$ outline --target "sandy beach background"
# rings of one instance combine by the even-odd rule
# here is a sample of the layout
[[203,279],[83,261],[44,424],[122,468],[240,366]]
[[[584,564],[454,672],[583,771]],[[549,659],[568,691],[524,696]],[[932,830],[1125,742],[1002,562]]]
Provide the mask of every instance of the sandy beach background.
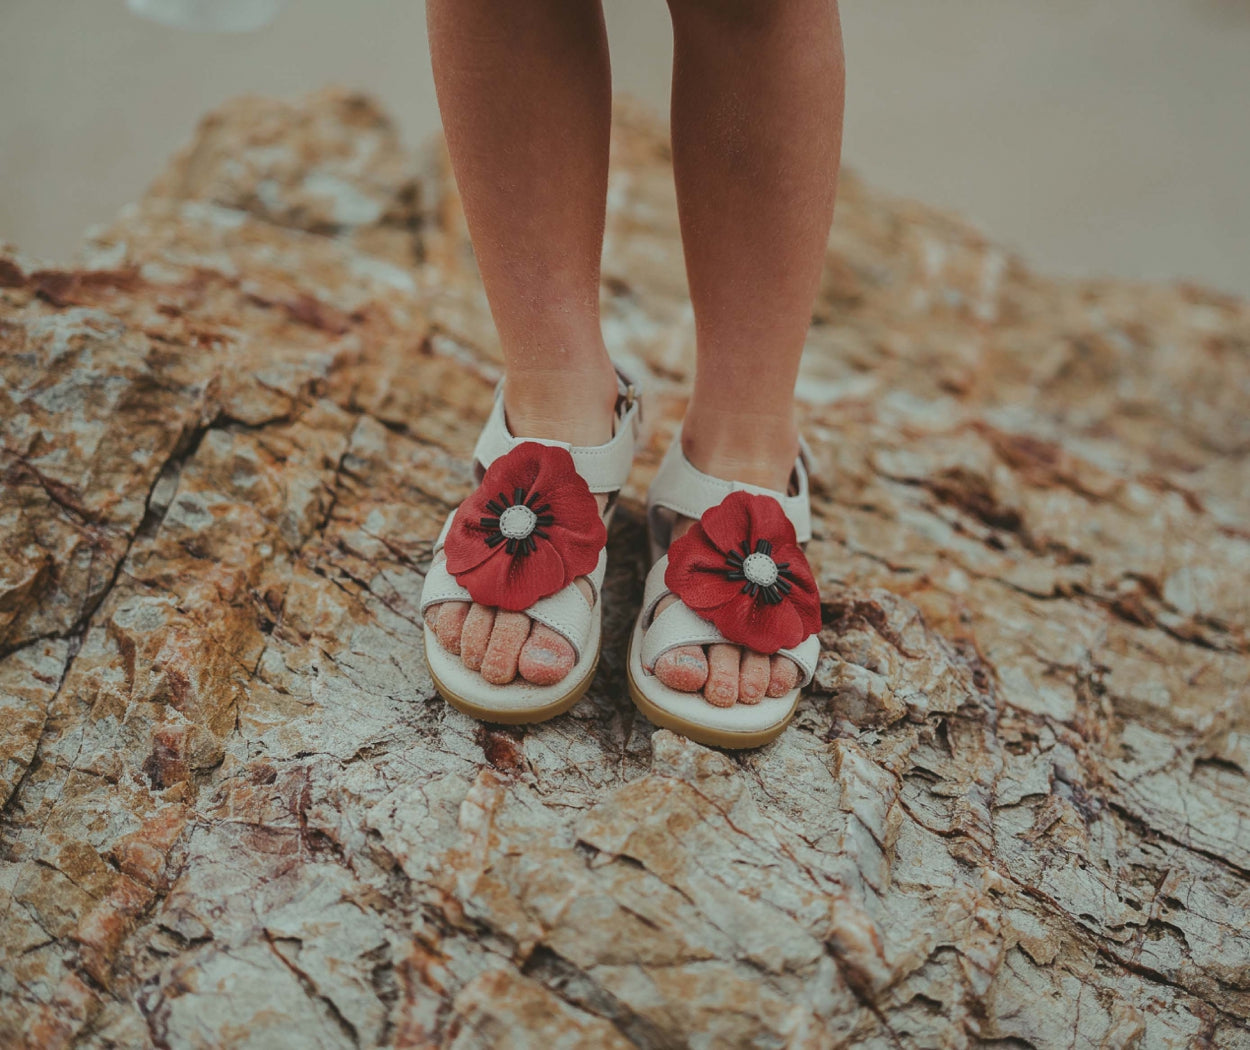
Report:
[[[845,0],[842,9],[848,61],[847,163],[884,189],[961,212],[1045,271],[1062,274],[1194,279],[1235,293],[1250,294],[1250,1],[1229,0]],[[412,144],[436,130],[438,121],[426,50],[423,5],[415,0],[292,0],[275,24],[250,36],[193,34],[164,28],[129,15],[122,0],[0,0],[0,238],[51,260],[68,258],[82,230],[136,197],[206,109],[245,91],[292,96],[331,82],[367,89],[384,100]],[[607,0],[617,89],[666,109],[671,42],[662,0]]]

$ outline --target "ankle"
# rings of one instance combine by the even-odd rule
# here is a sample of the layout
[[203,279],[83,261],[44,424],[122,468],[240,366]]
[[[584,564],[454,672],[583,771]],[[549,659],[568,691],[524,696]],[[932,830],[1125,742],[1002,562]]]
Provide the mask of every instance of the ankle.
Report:
[[509,430],[517,436],[563,441],[580,446],[592,446],[604,443],[612,437],[616,401],[618,396],[616,374],[605,352],[602,360],[584,368],[547,370],[530,368],[510,371],[506,376],[504,399]]
[[798,450],[798,431],[792,414],[776,415],[745,415],[741,412],[699,411],[692,407],[682,425],[682,444],[685,455],[696,468],[715,477],[741,482],[784,492],[788,489]]

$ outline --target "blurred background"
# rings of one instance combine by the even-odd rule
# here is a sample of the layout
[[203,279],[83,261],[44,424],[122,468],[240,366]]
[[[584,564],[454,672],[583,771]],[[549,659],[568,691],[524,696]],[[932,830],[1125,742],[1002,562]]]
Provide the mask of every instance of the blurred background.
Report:
[[[1058,274],[1195,280],[1227,291],[1250,294],[1250,0],[843,0],[842,11],[848,67],[845,161],[879,188],[962,213],[1041,270]],[[68,260],[82,231],[139,195],[170,152],[188,138],[199,115],[231,96],[247,92],[294,96],[330,82],[367,89],[383,99],[412,145],[438,130],[420,0],[291,0],[273,25],[246,36],[172,30],[131,15],[122,0],[0,0],[0,237],[44,259]],[[666,111],[671,46],[664,0],[606,0],[617,89]]]

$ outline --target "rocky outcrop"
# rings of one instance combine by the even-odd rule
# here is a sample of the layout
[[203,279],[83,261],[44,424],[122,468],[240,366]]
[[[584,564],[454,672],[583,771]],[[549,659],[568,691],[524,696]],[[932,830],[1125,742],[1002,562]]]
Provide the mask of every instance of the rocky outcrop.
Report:
[[0,1044],[46,1047],[1250,1047],[1250,529],[1250,308],[1202,289],[1043,279],[960,222],[846,180],[800,392],[819,467],[813,555],[826,601],[819,681],[780,741],[755,753],[719,754],[652,727],[633,712],[624,687],[621,655],[645,563],[640,497],[683,407],[693,350],[666,144],[646,118],[623,113],[615,136],[604,288],[608,343],[650,371],[652,429],[612,534],[606,653],[595,689],[570,715],[524,731],[477,725],[437,699],[422,660],[417,599],[436,527],[472,484],[466,458],[500,366],[453,189],[438,151],[413,162],[368,100],[331,93],[294,105],[248,99],[212,115],[143,200],[90,240],[73,270],[0,256],[0,684],[3,850],[0,854]]

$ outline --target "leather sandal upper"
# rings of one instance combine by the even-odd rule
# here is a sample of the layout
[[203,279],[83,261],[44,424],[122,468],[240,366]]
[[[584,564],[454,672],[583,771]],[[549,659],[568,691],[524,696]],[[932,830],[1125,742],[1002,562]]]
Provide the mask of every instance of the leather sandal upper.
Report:
[[[727,643],[788,657],[799,667],[804,687],[813,679],[819,654],[820,605],[815,578],[799,545],[812,537],[807,452],[803,446],[794,466],[791,492],[784,493],[712,477],[693,467],[681,449],[680,432],[674,439],[648,493],[648,509],[653,541],[667,547],[648,573],[640,619],[644,632],[639,656],[643,667],[650,671],[659,657],[674,648]],[[668,543],[677,514],[696,521],[678,540]],[[658,605],[670,594],[679,598],[657,614]]]
[[[504,410],[502,382],[497,388],[494,402],[474,452],[474,465],[480,486],[448,518],[436,542],[420,600],[421,612],[446,601],[477,602],[497,608],[522,612],[568,639],[580,661],[597,608],[606,568],[606,530],[594,494],[616,492],[623,486],[631,467],[640,421],[639,385],[618,369],[620,394],[614,435],[606,444],[585,448],[558,441],[517,438],[509,431]],[[589,601],[574,581],[585,577],[592,592]]]

